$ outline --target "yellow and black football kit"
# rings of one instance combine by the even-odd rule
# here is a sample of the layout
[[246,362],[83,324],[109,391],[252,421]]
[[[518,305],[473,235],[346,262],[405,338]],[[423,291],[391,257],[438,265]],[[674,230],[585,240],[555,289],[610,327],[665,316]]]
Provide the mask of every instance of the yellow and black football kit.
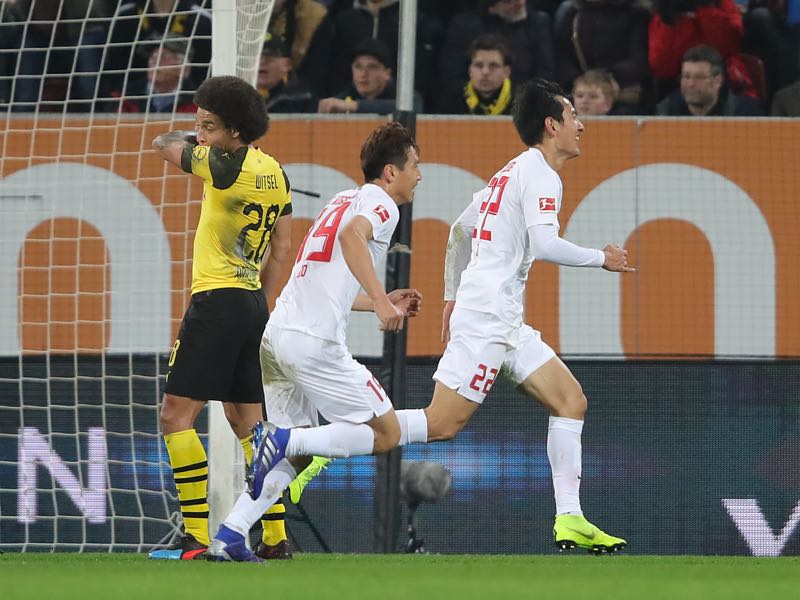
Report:
[[203,178],[204,186],[201,213],[194,243],[191,302],[185,314],[169,360],[166,392],[198,400],[216,400],[241,403],[264,403],[259,359],[260,340],[269,315],[259,277],[261,262],[268,249],[272,230],[279,217],[292,213],[289,181],[279,163],[270,156],[253,147],[245,146],[230,154],[212,146],[186,146],[182,158],[182,169]]

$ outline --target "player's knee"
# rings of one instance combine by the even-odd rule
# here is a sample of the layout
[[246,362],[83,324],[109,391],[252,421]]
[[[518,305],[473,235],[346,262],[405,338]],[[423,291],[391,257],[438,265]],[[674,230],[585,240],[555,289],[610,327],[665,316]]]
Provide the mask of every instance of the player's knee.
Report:
[[443,441],[451,440],[455,438],[459,432],[463,429],[467,422],[465,421],[454,420],[450,422],[442,429]]
[[399,425],[396,428],[390,427],[385,428],[379,431],[375,431],[374,453],[377,454],[387,452],[395,448],[399,445],[401,433],[400,432]]
[[379,422],[373,425],[375,437],[373,452],[376,454],[387,452],[397,447],[400,441],[401,433],[399,422],[396,417],[392,419],[385,415]]
[[579,420],[583,420],[588,406],[588,402],[586,397],[579,385],[578,388],[565,396],[561,409],[559,412],[561,416]]
[[181,409],[179,405],[171,400],[168,394],[164,396],[159,417],[162,430],[165,434],[174,433],[188,429],[193,428],[193,421],[192,416]]
[[428,415],[428,441],[448,441],[454,439],[467,422],[463,422],[450,418],[438,418],[434,415]]

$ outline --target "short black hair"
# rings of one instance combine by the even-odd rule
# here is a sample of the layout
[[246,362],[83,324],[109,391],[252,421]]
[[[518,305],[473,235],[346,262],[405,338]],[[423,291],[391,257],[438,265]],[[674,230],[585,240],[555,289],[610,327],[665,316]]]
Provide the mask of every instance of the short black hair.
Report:
[[267,131],[269,124],[269,119],[264,100],[257,90],[243,79],[233,76],[218,76],[207,79],[194,94],[194,102],[197,106],[206,110],[219,117],[227,128],[238,131],[243,142],[249,144],[264,135]]
[[408,130],[398,122],[394,121],[378,127],[369,135],[362,146],[360,155],[362,171],[366,182],[370,182],[382,176],[384,167],[388,164],[392,164],[401,169],[405,167],[407,159],[409,148],[413,148],[419,152],[419,148]]
[[389,49],[381,40],[377,39],[367,38],[358,43],[351,54],[351,62],[355,62],[360,56],[370,56],[374,58],[386,68],[392,68],[392,63]]
[[285,39],[281,36],[273,35],[268,32],[265,37],[265,40],[262,47],[262,54],[274,57],[291,57],[291,53],[288,45]]
[[725,70],[725,65],[724,60],[718,51],[712,47],[705,45],[698,45],[687,50],[682,57],[682,64],[686,62],[709,62],[711,69],[712,76],[723,74]]
[[550,117],[563,124],[563,118],[564,102],[558,98],[567,98],[565,94],[558,84],[542,79],[534,79],[521,85],[515,93],[512,111],[512,119],[522,142],[530,147],[542,142],[544,137],[545,123],[546,118]]
[[511,50],[509,46],[503,38],[495,34],[488,33],[477,36],[471,43],[468,50],[468,55],[471,62],[477,52],[481,50],[488,51],[498,51],[501,55],[503,60],[504,66],[511,66],[513,58]]

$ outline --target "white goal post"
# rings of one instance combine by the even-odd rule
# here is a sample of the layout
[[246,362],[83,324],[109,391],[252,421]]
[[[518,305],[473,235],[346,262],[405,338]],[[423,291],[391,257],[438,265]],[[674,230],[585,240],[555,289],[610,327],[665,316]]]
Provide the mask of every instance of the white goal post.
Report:
[[[274,0],[215,0],[213,18],[212,58],[211,69],[213,75],[236,75],[254,84],[258,73],[258,63],[270,17],[274,6]],[[214,474],[209,479],[208,496],[210,513],[209,522],[210,531],[214,532],[233,507],[236,496],[241,492],[244,473],[242,466],[243,458],[239,442],[232,433],[220,403],[210,402],[208,408],[209,429],[208,448],[209,472]]]
[[[202,184],[165,164],[151,152],[151,138],[170,129],[190,129],[193,116],[180,108],[180,95],[156,92],[148,77],[148,60],[172,50],[180,62],[168,65],[184,73],[207,73],[210,60],[214,74],[237,74],[253,83],[274,0],[225,0],[181,2],[165,13],[161,0],[148,0],[140,6],[155,11],[148,22],[137,13],[134,2],[28,0],[0,3],[0,322],[0,548],[27,551],[146,551],[179,532],[180,512],[158,417],[169,348],[190,295],[192,237],[198,221]],[[212,518],[224,516],[242,485],[241,450],[227,423],[213,408],[207,436],[203,416],[201,436],[209,448]],[[168,36],[156,27],[163,20]]]

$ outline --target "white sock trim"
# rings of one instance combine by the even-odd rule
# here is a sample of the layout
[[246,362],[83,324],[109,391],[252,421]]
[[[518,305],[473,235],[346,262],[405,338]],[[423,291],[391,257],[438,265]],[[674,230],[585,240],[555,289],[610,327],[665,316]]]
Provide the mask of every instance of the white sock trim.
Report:
[[427,418],[423,409],[416,409],[414,410],[400,410],[396,411],[401,431],[400,445],[405,445],[411,443],[423,443],[427,442],[428,432],[428,427]]
[[582,432],[584,421],[563,417],[549,416],[549,429],[562,429],[576,433],[580,435]]

